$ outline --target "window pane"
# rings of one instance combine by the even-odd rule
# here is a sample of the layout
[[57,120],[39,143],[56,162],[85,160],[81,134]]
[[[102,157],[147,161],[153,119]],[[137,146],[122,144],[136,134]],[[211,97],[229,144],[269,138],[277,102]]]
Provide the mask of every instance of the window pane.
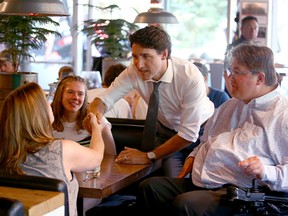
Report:
[[227,45],[226,35],[227,21],[227,0],[192,0],[169,0],[167,10],[171,12],[177,17],[179,24],[173,24],[167,25],[167,30],[171,36],[173,45],[172,48],[172,55],[187,59],[191,57],[194,58],[223,59],[225,50]]
[[[32,50],[31,55],[35,58],[30,63],[27,70],[38,73],[38,83],[43,89],[48,90],[50,86],[47,84],[57,81],[59,68],[64,65],[71,65],[72,59],[72,35],[71,31],[73,27],[71,27],[72,23],[72,13],[73,15],[72,5],[73,1],[63,0],[61,1],[68,6],[67,8],[71,16],[59,17],[50,17],[55,21],[59,23],[59,26],[54,29],[60,33],[63,37],[56,37],[52,35],[47,35],[47,40],[44,46],[39,50]],[[53,27],[46,26],[48,29],[52,29]]]
[[288,66],[288,42],[287,38],[288,32],[288,24],[287,26],[288,15],[287,11],[288,5],[288,1],[286,0],[278,0],[278,6],[276,14],[275,13],[276,20],[278,31],[278,35],[279,53],[278,51],[275,55],[275,62],[283,64],[287,64],[285,65]]

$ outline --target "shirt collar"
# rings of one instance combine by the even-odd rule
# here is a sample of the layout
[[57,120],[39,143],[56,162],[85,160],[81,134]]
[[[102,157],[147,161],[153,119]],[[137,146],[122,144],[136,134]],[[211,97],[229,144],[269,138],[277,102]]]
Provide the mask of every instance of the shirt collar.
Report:
[[252,106],[257,107],[265,105],[269,105],[274,98],[279,97],[279,95],[281,95],[280,85],[278,85],[277,88],[270,92],[260,97],[256,98],[249,102]]
[[[173,78],[173,63],[171,59],[168,59],[168,67],[167,69],[161,78],[156,82],[160,82],[160,81],[162,82],[171,83]],[[155,82],[155,80],[149,79],[151,80],[147,80],[146,82]]]

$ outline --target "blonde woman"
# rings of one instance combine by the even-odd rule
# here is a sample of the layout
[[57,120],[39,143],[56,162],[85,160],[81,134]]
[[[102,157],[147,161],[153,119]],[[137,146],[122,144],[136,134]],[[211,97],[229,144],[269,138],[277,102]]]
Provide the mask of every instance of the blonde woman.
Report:
[[0,119],[2,126],[0,130],[1,143],[0,148],[0,169],[5,172],[49,177],[63,180],[67,184],[69,203],[69,212],[71,216],[77,215],[77,210],[76,203],[78,191],[78,182],[73,172],[80,172],[89,170],[93,170],[101,164],[104,153],[104,143],[101,134],[101,124],[98,123],[95,114],[88,113],[91,129],[91,142],[89,148],[80,145],[74,141],[63,139],[57,139],[52,136],[52,130],[53,114],[44,92],[38,84],[32,82],[25,85],[20,86],[9,94],[3,103]]

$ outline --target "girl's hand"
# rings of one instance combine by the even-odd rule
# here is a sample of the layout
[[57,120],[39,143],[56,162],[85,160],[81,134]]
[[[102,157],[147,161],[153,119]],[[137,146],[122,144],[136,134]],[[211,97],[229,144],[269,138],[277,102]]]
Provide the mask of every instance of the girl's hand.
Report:
[[94,130],[98,130],[101,131],[102,124],[101,121],[99,121],[96,115],[95,115],[91,112],[87,114],[87,116],[84,121],[86,121],[86,123],[88,126],[89,130],[88,130],[85,128],[91,135]]

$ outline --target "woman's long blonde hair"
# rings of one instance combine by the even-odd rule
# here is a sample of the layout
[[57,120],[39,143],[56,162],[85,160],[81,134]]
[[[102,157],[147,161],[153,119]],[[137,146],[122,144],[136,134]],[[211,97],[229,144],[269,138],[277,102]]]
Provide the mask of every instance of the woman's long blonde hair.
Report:
[[0,115],[1,128],[0,131],[1,142],[0,147],[0,169],[12,173],[24,174],[23,173],[19,165],[26,160],[27,154],[32,154],[38,151],[43,147],[51,142],[55,139],[52,135],[52,127],[48,109],[48,104],[44,92],[37,83],[32,82],[27,84],[24,84],[10,93],[4,101]]

